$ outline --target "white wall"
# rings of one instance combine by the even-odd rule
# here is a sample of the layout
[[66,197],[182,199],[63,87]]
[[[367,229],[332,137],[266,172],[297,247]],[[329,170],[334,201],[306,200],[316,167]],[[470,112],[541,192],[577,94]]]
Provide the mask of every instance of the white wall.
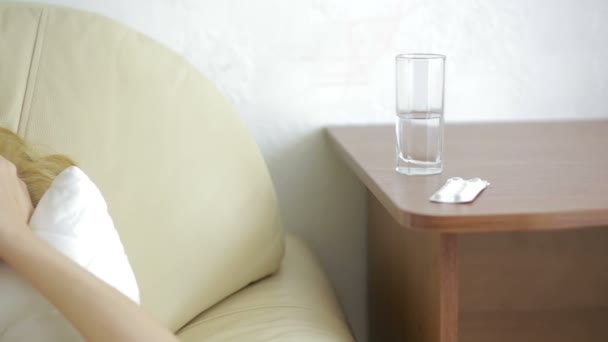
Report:
[[322,128],[328,125],[393,121],[393,56],[400,52],[431,52],[447,54],[446,117],[448,121],[579,118],[608,117],[608,1],[602,0],[302,0],[146,0],[48,0],[42,1],[87,9],[110,16],[155,38],[183,55],[214,81],[239,110],[253,132],[265,156],[276,185],[287,228],[308,241],[320,257],[338,292],[339,296],[360,341],[365,332],[365,205],[363,188],[333,153],[324,138]]

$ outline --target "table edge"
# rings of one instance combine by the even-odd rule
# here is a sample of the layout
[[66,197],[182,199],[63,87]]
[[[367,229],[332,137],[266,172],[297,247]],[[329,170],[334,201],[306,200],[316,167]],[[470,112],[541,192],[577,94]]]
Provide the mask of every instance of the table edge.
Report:
[[335,150],[372,195],[376,198],[400,225],[413,230],[442,233],[504,232],[513,231],[544,231],[574,229],[608,226],[608,213],[604,210],[591,209],[557,212],[541,212],[483,215],[454,216],[448,215],[432,215],[398,207],[379,187],[367,172],[357,163],[355,159],[337,139],[333,134],[334,129],[391,126],[385,125],[333,126],[325,128],[325,132]]

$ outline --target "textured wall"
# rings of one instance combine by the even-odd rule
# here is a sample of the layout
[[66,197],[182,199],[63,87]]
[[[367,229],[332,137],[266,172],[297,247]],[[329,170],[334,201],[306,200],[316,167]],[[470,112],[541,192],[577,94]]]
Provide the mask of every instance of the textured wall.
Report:
[[608,2],[604,0],[411,0],[306,0],[296,1],[274,0],[48,0],[42,1],[87,9],[110,16],[155,38],[185,56],[218,85],[240,111],[257,138],[276,184],[287,228],[306,239],[317,252],[330,276],[360,340],[365,331],[364,318],[365,205],[363,188],[334,155],[323,137],[322,127],[335,124],[381,122],[393,122],[393,56],[400,52],[431,52],[447,54],[446,120],[504,120],[608,117]]

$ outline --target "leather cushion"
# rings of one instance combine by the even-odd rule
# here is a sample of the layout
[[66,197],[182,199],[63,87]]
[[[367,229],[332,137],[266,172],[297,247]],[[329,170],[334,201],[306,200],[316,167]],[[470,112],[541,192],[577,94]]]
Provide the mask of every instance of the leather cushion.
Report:
[[111,20],[91,13],[45,5],[1,3],[0,8],[0,71],[0,124],[12,129],[31,142],[52,151],[71,156],[98,186],[105,197],[140,286],[142,306],[171,328],[177,330],[199,313],[237,290],[277,269],[283,253],[283,233],[273,187],[266,166],[252,137],[233,108],[211,83],[181,57],[147,37]]
[[288,236],[286,246],[286,254],[279,271],[275,274],[251,285],[226,299],[197,317],[177,334],[183,342],[216,341],[334,341],[336,342],[354,340],[345,322],[331,286],[324,274],[321,267],[308,248],[300,240]]

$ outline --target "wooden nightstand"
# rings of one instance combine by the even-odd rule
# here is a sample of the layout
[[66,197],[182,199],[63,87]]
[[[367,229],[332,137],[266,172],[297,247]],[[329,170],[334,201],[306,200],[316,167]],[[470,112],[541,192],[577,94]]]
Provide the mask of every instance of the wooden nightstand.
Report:
[[[368,188],[368,269],[370,341],[455,342],[533,342],[608,341],[608,121],[495,123],[447,125],[445,135],[445,165],[443,174],[430,176],[405,176],[395,172],[393,126],[362,126],[329,128],[328,133],[338,152]],[[454,176],[486,179],[492,184],[471,204],[433,204],[428,199],[447,179]]]

